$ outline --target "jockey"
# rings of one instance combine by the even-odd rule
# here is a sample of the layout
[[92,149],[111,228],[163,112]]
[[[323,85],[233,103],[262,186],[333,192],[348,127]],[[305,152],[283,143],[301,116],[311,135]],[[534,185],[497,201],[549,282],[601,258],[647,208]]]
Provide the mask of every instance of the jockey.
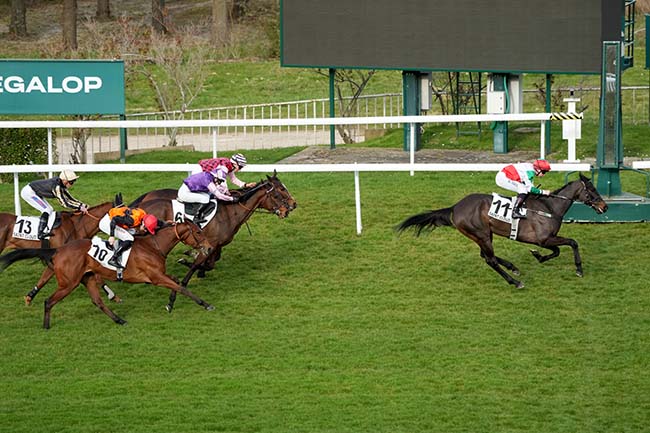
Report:
[[512,218],[527,218],[521,212],[521,207],[528,193],[549,195],[551,191],[545,190],[541,190],[533,185],[532,181],[535,176],[542,177],[551,170],[551,165],[545,160],[539,159],[531,163],[520,163],[507,165],[500,171],[496,174],[496,184],[505,189],[518,193],[512,214]]
[[99,225],[100,230],[110,236],[108,240],[109,244],[113,247],[116,237],[121,241],[115,249],[113,255],[107,263],[119,269],[125,269],[121,262],[121,257],[124,252],[132,247],[134,239],[133,234],[138,230],[146,233],[155,234],[156,230],[163,224],[154,215],[148,214],[143,210],[139,208],[132,208],[122,205],[110,209],[106,215],[100,220]]
[[201,224],[204,220],[204,213],[210,208],[210,200],[213,197],[219,200],[230,202],[238,201],[230,195],[226,182],[227,170],[224,166],[218,166],[215,170],[193,174],[186,178],[178,191],[178,200],[185,203],[200,203],[201,205],[197,211],[194,218],[194,224]]
[[224,167],[226,171],[228,180],[233,184],[239,187],[252,187],[256,185],[256,182],[246,183],[240,180],[236,177],[236,173],[240,171],[247,163],[246,157],[240,153],[235,153],[230,159],[226,158],[219,158],[203,159],[198,162],[198,167],[193,170],[192,174],[203,172],[211,172],[220,167]]
[[31,182],[22,188],[20,195],[26,202],[41,213],[38,231],[38,238],[42,240],[52,235],[50,232],[56,217],[56,213],[53,208],[45,199],[48,198],[56,198],[63,207],[70,209],[77,210],[83,213],[87,213],[88,206],[82,202],[72,197],[68,190],[75,182],[78,177],[75,172],[69,169],[65,169],[56,177]]

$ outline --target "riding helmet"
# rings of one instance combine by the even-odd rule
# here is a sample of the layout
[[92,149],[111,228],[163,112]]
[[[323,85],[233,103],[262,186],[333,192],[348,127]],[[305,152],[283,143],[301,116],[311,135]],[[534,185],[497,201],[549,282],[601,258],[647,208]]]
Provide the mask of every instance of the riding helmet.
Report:
[[539,159],[534,161],[533,166],[535,170],[540,171],[544,173],[551,171],[551,167],[547,160]]
[[152,234],[155,234],[158,224],[158,218],[151,214],[147,214],[143,219],[143,220],[146,230]]
[[244,167],[247,163],[247,161],[245,157],[241,153],[237,153],[231,156],[231,162],[236,163],[240,168]]
[[79,176],[73,171],[69,169],[65,169],[60,173],[59,177],[62,181],[63,180],[70,182],[76,180]]

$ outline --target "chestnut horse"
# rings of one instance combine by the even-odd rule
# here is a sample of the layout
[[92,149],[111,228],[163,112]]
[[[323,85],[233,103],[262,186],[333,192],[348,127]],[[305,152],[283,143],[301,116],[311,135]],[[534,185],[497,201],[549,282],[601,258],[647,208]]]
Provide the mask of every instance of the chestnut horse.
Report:
[[[44,302],[44,318],[43,327],[49,330],[51,309],[82,283],[86,286],[93,303],[116,323],[125,324],[126,322],[107,307],[102,301],[98,288],[98,281],[105,279],[117,281],[116,271],[104,267],[87,253],[91,248],[91,240],[84,239],[70,242],[57,249],[19,249],[0,257],[0,272],[17,261],[32,258],[40,258],[54,271],[58,284],[57,290]],[[208,310],[215,308],[183,287],[172,277],[166,274],[166,257],[178,242],[182,242],[192,247],[203,249],[205,254],[209,254],[210,244],[201,233],[199,228],[190,222],[170,224],[158,230],[155,235],[137,236],[133,244],[127,266],[123,273],[123,281],[131,283],[146,283],[169,288],[175,293],[180,292]]]
[[[524,203],[528,210],[528,218],[520,220],[516,241],[537,245],[550,250],[550,254],[544,256],[535,250],[530,251],[540,263],[558,256],[560,252],[559,246],[568,245],[573,249],[576,274],[581,278],[583,274],[582,263],[578,248],[578,243],[573,239],[557,236],[564,216],[574,201],[580,201],[591,207],[599,214],[606,212],[608,207],[589,179],[580,174],[580,179],[571,182],[547,196],[541,195],[529,195]],[[494,234],[508,238],[511,233],[511,224],[487,216],[493,196],[484,194],[470,194],[451,207],[437,210],[433,210],[409,217],[395,228],[400,232],[415,226],[416,235],[420,235],[423,230],[431,230],[441,226],[452,226],[479,245],[482,259],[509,283],[519,288],[523,288],[525,284],[513,278],[501,268],[502,266],[519,276],[519,269],[510,262],[495,255],[492,242]]]
[[[211,221],[203,229],[203,233],[214,248],[209,256],[199,255],[192,263],[182,262],[190,268],[181,284],[185,287],[197,269],[200,277],[202,272],[212,270],[216,261],[220,260],[222,248],[230,243],[242,225],[247,222],[254,212],[259,209],[264,209],[275,214],[280,218],[286,217],[298,205],[275,173],[251,188],[233,191],[233,195],[238,197],[238,203],[219,202],[218,211]],[[145,194],[135,201],[129,206],[137,206],[161,219],[169,220],[174,218],[173,211],[170,200],[176,198],[177,190],[158,190]],[[176,293],[172,291],[167,309],[171,313],[175,301]],[[166,197],[168,200],[153,200],[153,197]]]
[[[50,248],[57,248],[71,241],[79,239],[89,239],[99,231],[99,221],[112,206],[112,202],[106,202],[90,208],[87,214],[66,211],[60,212],[60,225],[53,229],[49,242]],[[0,213],[0,252],[7,248],[38,248],[42,246],[41,240],[26,240],[13,237],[16,216],[8,213]],[[53,275],[52,269],[47,268],[43,273],[38,283],[25,297],[25,305],[30,305],[32,300]],[[36,233],[36,227],[25,227],[23,231]],[[103,288],[108,293],[112,293],[108,287]],[[119,302],[119,298],[115,297],[114,301]]]

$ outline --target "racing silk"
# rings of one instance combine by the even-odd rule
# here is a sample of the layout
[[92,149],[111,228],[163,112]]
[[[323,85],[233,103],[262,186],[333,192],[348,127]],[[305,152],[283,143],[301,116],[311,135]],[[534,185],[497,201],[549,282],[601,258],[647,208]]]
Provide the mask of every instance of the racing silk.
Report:
[[56,198],[62,206],[69,209],[80,210],[82,206],[88,207],[86,204],[72,197],[63,183],[63,181],[58,177],[54,177],[52,178],[34,181],[29,183],[29,185],[38,196],[44,198]]
[[540,194],[543,192],[533,184],[533,179],[535,176],[535,171],[532,163],[518,163],[516,164],[511,164],[503,168],[502,171],[506,176],[509,179],[523,184],[529,192],[536,194]]
[[218,199],[224,201],[231,201],[234,199],[229,195],[227,187],[224,182],[218,186],[215,184],[215,180],[212,174],[206,171],[189,176],[183,182],[191,192],[200,192],[212,194]]
[[140,226],[144,218],[147,214],[145,211],[139,208],[129,208],[125,206],[119,206],[121,207],[116,207],[109,210],[108,214],[111,220],[110,223],[110,236],[115,236],[115,227],[119,226],[125,229],[136,228]]
[[231,160],[227,158],[213,158],[209,159],[200,160],[199,164],[204,172],[209,172],[213,171],[218,167],[225,167],[227,172],[227,177],[230,182],[239,187],[245,186],[245,182],[242,181],[236,177],[234,170],[234,166]]

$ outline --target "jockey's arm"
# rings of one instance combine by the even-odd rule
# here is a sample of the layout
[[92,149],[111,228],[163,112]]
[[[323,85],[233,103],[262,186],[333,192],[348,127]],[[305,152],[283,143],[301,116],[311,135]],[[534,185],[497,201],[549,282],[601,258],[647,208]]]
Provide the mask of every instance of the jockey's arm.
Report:
[[212,196],[213,196],[219,200],[224,201],[233,201],[233,196],[229,195],[228,190],[224,182],[222,185],[218,186],[213,183],[208,187]]

